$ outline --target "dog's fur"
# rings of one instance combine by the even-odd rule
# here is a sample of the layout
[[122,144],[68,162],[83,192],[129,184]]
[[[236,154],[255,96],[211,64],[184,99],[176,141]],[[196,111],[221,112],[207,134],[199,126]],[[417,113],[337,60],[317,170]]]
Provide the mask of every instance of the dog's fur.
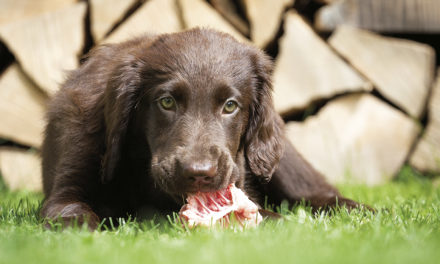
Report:
[[[92,51],[81,67],[72,73],[50,104],[43,148],[43,181],[46,198],[41,213],[44,218],[54,219],[60,218],[68,223],[74,219],[82,222],[86,217],[92,229],[104,218],[178,211],[186,194],[198,191],[211,191],[224,188],[233,182],[259,203],[267,196],[271,204],[286,200],[293,204],[304,199],[315,209],[344,204],[350,208],[359,204],[345,198],[302,158],[284,136],[282,118],[274,111],[271,95],[272,61],[256,48],[238,42],[228,35],[205,29],[195,29],[187,32],[143,37],[119,44],[101,46]],[[238,107],[232,112],[224,112],[224,105],[229,100],[234,100]],[[169,110],[160,105],[164,97],[174,99],[174,104]]]

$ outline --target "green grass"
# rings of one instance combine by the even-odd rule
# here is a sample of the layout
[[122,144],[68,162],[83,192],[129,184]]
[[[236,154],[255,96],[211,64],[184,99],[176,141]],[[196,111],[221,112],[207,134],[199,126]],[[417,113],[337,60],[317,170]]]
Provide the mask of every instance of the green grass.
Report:
[[357,186],[340,186],[343,194],[378,208],[378,214],[360,211],[348,213],[345,209],[338,210],[331,216],[324,214],[313,216],[308,207],[300,206],[291,211],[281,207],[284,220],[275,222],[267,221],[257,228],[243,231],[233,230],[215,230],[199,229],[187,231],[171,221],[124,222],[119,228],[91,233],[84,229],[78,228],[69,229],[62,232],[45,230],[37,216],[37,211],[42,199],[42,194],[7,191],[0,182],[0,263],[209,263],[400,263],[440,263],[440,189],[436,187],[427,179],[420,178],[404,170],[399,180],[382,186],[373,187]]

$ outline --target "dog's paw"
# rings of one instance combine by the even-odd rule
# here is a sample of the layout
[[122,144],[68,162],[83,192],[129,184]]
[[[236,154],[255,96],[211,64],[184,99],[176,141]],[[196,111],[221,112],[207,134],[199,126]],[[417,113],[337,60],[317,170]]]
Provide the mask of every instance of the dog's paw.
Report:
[[64,204],[55,204],[49,207],[44,209],[43,215],[44,219],[44,226],[47,228],[52,229],[57,226],[61,225],[62,228],[87,225],[88,228],[91,232],[97,229],[100,223],[99,217],[91,210],[89,206],[83,203],[79,202]]

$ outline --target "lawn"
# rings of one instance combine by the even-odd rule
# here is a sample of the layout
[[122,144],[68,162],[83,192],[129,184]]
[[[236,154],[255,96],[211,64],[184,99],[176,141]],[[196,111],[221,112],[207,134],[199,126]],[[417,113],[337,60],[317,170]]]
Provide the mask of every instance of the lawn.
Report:
[[37,193],[9,192],[0,182],[0,263],[210,263],[400,263],[440,263],[440,189],[428,179],[416,175],[406,168],[396,181],[378,187],[354,186],[340,186],[341,192],[347,196],[371,205],[378,209],[377,214],[361,211],[353,211],[349,213],[343,209],[337,210],[331,215],[326,214],[312,215],[309,208],[300,205],[290,212],[283,205],[280,210],[284,216],[283,221],[266,221],[256,229],[241,231],[231,229],[225,230],[215,230],[199,229],[188,231],[171,221],[163,220],[140,222],[126,221],[119,228],[90,233],[84,229],[79,228],[60,231],[45,230],[38,217],[37,212],[43,196]]

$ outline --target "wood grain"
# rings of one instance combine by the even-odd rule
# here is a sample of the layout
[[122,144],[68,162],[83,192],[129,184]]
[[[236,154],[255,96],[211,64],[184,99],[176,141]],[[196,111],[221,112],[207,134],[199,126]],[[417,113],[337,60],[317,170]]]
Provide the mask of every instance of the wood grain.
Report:
[[263,48],[267,46],[274,38],[279,29],[285,8],[294,4],[294,0],[243,0],[244,5],[246,9],[247,16],[250,22],[251,35],[251,39],[258,47]]
[[0,150],[0,171],[3,179],[10,190],[17,190],[40,191],[42,190],[41,160],[37,152],[31,150],[29,151],[11,148],[1,147]]
[[405,111],[413,117],[420,118],[425,110],[427,97],[433,81],[435,68],[435,52],[430,46],[412,41],[381,36],[364,30],[344,26],[337,29],[329,40],[330,45],[353,65],[358,70],[371,81],[382,95]]
[[22,71],[17,64],[12,64],[3,74],[0,79],[0,114],[1,118],[0,133],[0,137],[25,145],[40,148],[43,136],[44,122],[44,113],[46,108],[47,98],[28,78]]
[[236,8],[234,4],[234,0],[210,0],[210,2],[214,8],[242,34],[246,36],[249,36],[249,31],[250,31],[248,23],[239,15]]
[[286,15],[285,22],[285,32],[280,41],[280,51],[277,58],[274,74],[274,100],[275,106],[278,112],[285,114],[308,107],[311,102],[321,99],[328,98],[341,93],[356,91],[370,91],[372,88],[371,84],[365,80],[332,51],[328,46],[296,12],[290,12]]
[[359,183],[371,185],[383,183],[389,180],[398,172],[405,161],[409,151],[420,130],[416,123],[404,114],[369,94],[345,96],[332,101],[323,107],[317,115],[309,117],[303,122],[292,122],[287,124],[287,133],[288,137],[301,154],[320,172],[327,177],[329,181],[334,183],[341,182]]
[[151,0],[143,4],[138,10],[137,10],[121,25],[102,42],[109,43],[115,43],[125,41],[134,37],[137,37],[143,34],[151,34],[170,33],[179,31],[183,28],[178,17],[178,11],[176,3],[174,0]]
[[0,0],[0,24],[5,24],[10,23],[34,16],[39,15],[57,10],[72,4],[78,0],[37,0],[39,1],[31,0]]
[[250,41],[246,38],[236,29],[217,12],[216,10],[203,0],[178,0],[179,5],[181,9],[184,22],[186,29],[197,27],[205,27],[215,29],[223,32],[228,33],[234,37],[238,40],[244,42],[248,42]]
[[79,59],[84,43],[84,22],[86,10],[86,5],[83,1],[55,11],[26,19],[0,25],[0,38],[14,55],[24,70],[35,82],[38,86],[49,94],[55,93],[59,89],[59,84],[63,82],[68,71],[77,68]]
[[330,5],[321,8],[316,16],[315,24],[317,29],[322,30],[333,30],[340,25],[349,25],[380,32],[406,32],[413,33],[417,32],[432,33],[440,33],[440,1],[436,0],[343,0],[341,1],[335,1]]
[[417,145],[413,154],[410,159],[410,164],[419,170],[425,172],[440,173],[440,67],[437,74],[437,80],[433,88],[432,94],[429,101],[428,124],[420,141]]
[[133,4],[137,2],[137,0],[90,0],[91,20],[91,31],[93,35],[95,41],[100,41],[106,34],[124,15]]

